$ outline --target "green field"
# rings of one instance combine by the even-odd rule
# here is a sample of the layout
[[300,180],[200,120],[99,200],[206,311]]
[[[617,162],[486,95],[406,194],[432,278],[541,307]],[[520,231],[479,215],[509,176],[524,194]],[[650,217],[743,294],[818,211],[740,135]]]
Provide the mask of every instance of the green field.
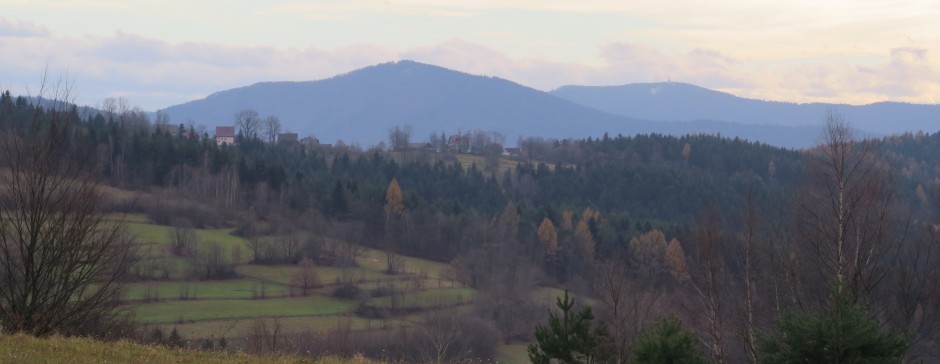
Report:
[[[184,282],[178,281],[133,283],[128,285],[128,289],[124,296],[126,300],[138,301],[144,299],[148,288],[156,295],[150,298],[158,301],[165,300],[194,299],[252,299],[260,294],[262,282],[254,279],[235,279],[237,280],[203,281]],[[266,282],[264,285],[266,296],[271,297],[285,296],[290,294],[289,287],[282,284]]]
[[[138,219],[134,219],[126,222],[128,231],[135,235],[140,243],[149,243],[163,246],[169,244],[169,237],[174,228],[169,226],[157,225]],[[194,229],[201,242],[216,242],[231,246],[234,244],[239,244],[243,250],[247,250],[247,241],[243,238],[230,234],[235,229]]]
[[308,297],[272,299],[242,300],[213,300],[209,299],[183,300],[131,305],[135,311],[140,322],[150,324],[161,324],[192,321],[251,318],[256,317],[282,317],[335,315],[349,311],[355,303],[319,295]]
[[[201,242],[219,242],[230,255],[236,246],[241,248],[242,259],[236,267],[237,278],[226,280],[186,280],[191,258],[172,256],[169,247],[171,227],[153,224],[144,215],[114,215],[111,219],[123,219],[127,224],[128,231],[136,236],[140,252],[145,258],[139,263],[154,276],[167,277],[135,282],[128,285],[124,297],[127,307],[133,309],[140,323],[170,330],[175,328],[186,338],[192,340],[211,337],[237,337],[245,334],[257,319],[277,319],[284,329],[293,332],[330,330],[338,325],[346,325],[355,330],[379,330],[390,326],[419,324],[431,312],[444,309],[455,314],[472,310],[471,303],[477,292],[454,281],[449,264],[407,256],[395,256],[402,269],[394,274],[386,273],[386,253],[376,249],[360,248],[355,267],[316,267],[317,286],[309,291],[308,297],[291,297],[300,293],[299,288],[291,289],[291,285],[300,268],[293,265],[268,265],[246,264],[251,258],[246,239],[231,234],[233,229],[194,229]],[[355,316],[361,299],[365,305],[386,309],[403,309],[388,319],[372,319]],[[354,283],[361,289],[359,300],[336,299],[331,295],[341,280]],[[514,363],[526,358],[524,345],[509,345],[500,350],[499,362]],[[541,289],[536,292],[537,297],[549,300],[561,291],[553,289]],[[369,298],[370,291],[394,289],[395,294]]]
[[[128,285],[124,298],[142,323],[157,324],[213,322],[210,326],[223,327],[233,320],[260,317],[291,317],[294,322],[305,322],[297,317],[309,317],[308,323],[315,324],[337,319],[352,311],[356,302],[331,298],[332,287],[342,276],[358,285],[363,291],[391,285],[405,292],[399,299],[404,299],[404,307],[416,308],[466,303],[473,298],[473,292],[445,278],[448,267],[445,263],[404,256],[397,257],[402,264],[402,272],[392,275],[385,273],[385,254],[377,250],[363,248],[355,266],[344,269],[333,267],[317,267],[317,280],[322,288],[313,289],[309,297],[291,297],[291,280],[301,270],[297,266],[241,264],[237,266],[238,280],[182,281],[182,275],[189,263],[187,259],[167,255],[165,248],[172,228],[149,223],[142,216],[128,215],[128,230],[137,236],[142,251],[149,253],[151,258],[143,264],[168,264],[173,271],[169,280],[136,282]],[[210,240],[230,244],[246,244],[244,239],[231,235],[231,229],[202,230],[197,228],[197,233],[203,241]],[[368,302],[381,308],[392,305],[391,297],[377,297]],[[192,331],[204,334],[210,332],[204,328]],[[261,299],[263,289],[265,298]]]

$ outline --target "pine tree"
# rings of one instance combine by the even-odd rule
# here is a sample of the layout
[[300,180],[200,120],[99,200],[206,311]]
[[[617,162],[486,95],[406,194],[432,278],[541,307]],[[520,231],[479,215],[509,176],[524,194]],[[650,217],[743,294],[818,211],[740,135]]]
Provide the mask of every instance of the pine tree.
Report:
[[606,326],[602,323],[592,329],[593,314],[590,307],[586,307],[580,311],[574,312],[574,299],[570,297],[566,289],[564,298],[556,298],[556,305],[561,311],[561,317],[549,311],[548,327],[537,325],[535,329],[536,344],[528,345],[528,354],[532,363],[540,364],[549,363],[551,359],[556,359],[562,363],[592,363],[603,362],[604,356],[602,345],[609,337]]

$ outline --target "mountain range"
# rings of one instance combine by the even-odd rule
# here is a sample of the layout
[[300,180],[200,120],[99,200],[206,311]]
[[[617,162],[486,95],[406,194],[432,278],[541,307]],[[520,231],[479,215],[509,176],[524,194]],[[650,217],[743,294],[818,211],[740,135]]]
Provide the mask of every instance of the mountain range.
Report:
[[718,120],[742,124],[794,126],[819,126],[829,111],[837,113],[859,130],[881,135],[920,130],[937,130],[940,126],[940,105],[924,105],[893,102],[882,102],[865,105],[854,105],[815,103],[800,104],[741,98],[730,94],[678,82],[661,83],[639,83],[620,86],[564,86],[550,92],[555,95],[605,112],[649,120]]
[[208,126],[233,125],[235,112],[245,109],[255,109],[263,116],[274,115],[281,119],[283,130],[316,136],[326,144],[337,140],[369,146],[388,139],[388,130],[394,126],[412,125],[412,141],[426,140],[433,133],[452,134],[476,129],[502,132],[509,144],[514,144],[518,137],[577,138],[646,133],[681,134],[701,133],[743,138],[783,147],[802,148],[814,145],[827,110],[842,112],[865,135],[880,135],[914,130],[937,131],[940,127],[940,106],[882,103],[862,106],[782,103],[747,99],[682,83],[634,84],[610,87],[566,86],[550,92],[544,92],[500,78],[474,75],[411,61],[399,61],[372,66],[318,81],[292,82],[264,82],[214,93],[207,97],[163,109],[175,123],[190,121]]

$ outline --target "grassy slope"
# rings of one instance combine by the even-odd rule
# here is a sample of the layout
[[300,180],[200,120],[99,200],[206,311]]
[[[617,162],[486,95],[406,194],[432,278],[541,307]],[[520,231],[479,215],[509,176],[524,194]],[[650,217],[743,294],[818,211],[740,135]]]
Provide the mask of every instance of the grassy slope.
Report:
[[197,363],[201,364],[220,363],[312,363],[335,364],[363,364],[372,362],[362,359],[341,360],[335,359],[326,359],[318,361],[293,357],[255,356],[176,349],[170,349],[127,342],[102,342],[79,338],[65,338],[57,337],[42,339],[21,335],[0,335],[0,363]]
[[[168,329],[177,328],[188,338],[237,335],[245,331],[255,318],[279,317],[285,328],[294,331],[330,329],[350,319],[352,328],[369,330],[382,327],[382,320],[371,320],[349,315],[355,302],[328,297],[331,287],[318,288],[311,297],[295,298],[276,298],[287,293],[286,286],[298,268],[294,266],[271,266],[240,264],[237,270],[244,278],[224,281],[194,281],[189,283],[191,291],[198,300],[178,301],[180,282],[176,272],[170,281],[143,282],[131,284],[125,298],[132,300],[141,300],[146,285],[152,285],[158,293],[160,302],[143,303],[139,301],[132,303],[142,323],[157,324]],[[405,299],[405,307],[422,307],[430,305],[465,303],[475,295],[475,291],[465,287],[447,277],[448,264],[414,257],[400,256],[405,275],[385,275],[385,254],[377,249],[362,248],[357,267],[349,269],[364,290],[395,281],[404,287],[410,287],[412,282],[407,276],[424,275],[423,289],[410,290]],[[127,215],[128,229],[137,235],[141,245],[160,251],[166,248],[170,227],[154,225],[144,215]],[[243,252],[247,252],[244,239],[230,235],[231,229],[196,230],[202,241],[217,241],[226,246],[242,245]],[[528,362],[524,344],[515,344],[501,347],[497,361],[501,363]],[[321,284],[332,285],[341,273],[339,268],[317,267],[318,279]],[[252,289],[258,289],[261,280],[268,281],[267,292],[272,298],[265,300],[251,300]],[[544,288],[535,292],[538,298],[549,303],[564,291],[557,289]],[[378,297],[369,300],[372,305],[385,306],[390,304],[390,297]],[[189,263],[185,260],[169,257],[174,263],[177,271]],[[236,360],[226,356],[222,359],[195,359],[191,361],[225,362]],[[401,318],[408,322],[419,322],[422,316],[418,314]],[[466,165],[477,161],[467,157]],[[174,362],[181,359],[170,357],[167,361]]]

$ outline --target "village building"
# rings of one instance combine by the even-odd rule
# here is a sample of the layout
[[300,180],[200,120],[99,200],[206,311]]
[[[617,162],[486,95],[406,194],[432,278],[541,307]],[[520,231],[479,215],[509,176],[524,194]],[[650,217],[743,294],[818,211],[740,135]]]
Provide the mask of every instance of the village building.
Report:
[[227,145],[235,145],[235,126],[217,126],[215,136],[216,142],[218,146]]

